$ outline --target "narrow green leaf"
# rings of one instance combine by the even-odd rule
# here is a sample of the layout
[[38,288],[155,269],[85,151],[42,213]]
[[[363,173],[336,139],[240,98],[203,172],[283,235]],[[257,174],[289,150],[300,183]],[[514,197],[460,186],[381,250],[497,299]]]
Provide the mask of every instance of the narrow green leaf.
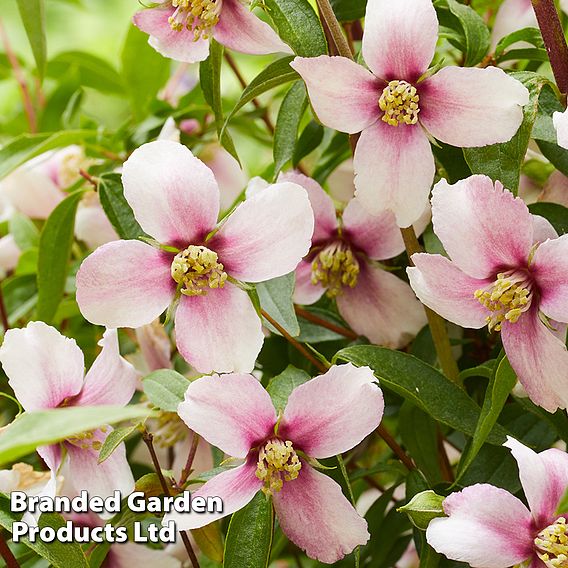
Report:
[[[295,312],[292,296],[294,291],[295,279],[294,272],[290,274],[257,284],[256,288],[262,309],[263,309],[292,336],[295,337],[299,335],[300,329]],[[278,333],[269,322],[265,321],[265,325],[273,332]]]
[[331,0],[331,4],[338,20],[341,22],[352,22],[363,18],[365,15],[367,0]]
[[130,426],[112,430],[106,438],[99,452],[98,463],[101,463],[108,459],[121,443],[133,433],[138,430],[138,424]]
[[0,435],[0,465],[14,461],[32,452],[39,446],[52,444],[76,435],[108,424],[112,424],[126,420],[144,419],[152,415],[152,411],[146,405],[120,407],[116,406],[67,407],[41,411],[23,413],[4,429]]
[[[436,420],[470,436],[474,435],[480,414],[480,408],[463,390],[434,368],[411,355],[405,353],[371,345],[359,345],[343,349],[335,355],[334,361],[341,360],[348,361],[360,366],[370,366],[379,380],[380,386],[395,392],[429,414]],[[490,444],[501,445],[505,439],[506,431],[496,423],[487,440]]]
[[46,62],[47,58],[47,47],[45,26],[46,26],[44,0],[17,0],[18,7],[34,57],[40,79],[42,79],[45,73]]
[[[89,564],[79,543],[63,543],[56,540],[50,543],[46,543],[37,538],[34,542],[25,537],[21,539],[24,544],[40,556],[48,561],[50,565],[56,568],[89,568]],[[10,499],[3,495],[0,495],[0,526],[11,532],[13,523],[20,520],[21,515],[12,513],[10,509]],[[61,515],[54,513],[44,513],[40,516],[38,524],[40,528],[48,526],[56,530],[61,527],[65,526],[65,521]]]
[[513,32],[502,38],[497,44],[493,55],[498,58],[504,53],[507,48],[519,42],[524,42],[529,43],[536,47],[540,48],[544,47],[541,31],[537,28],[531,27],[527,27]]
[[271,379],[266,389],[270,396],[277,412],[283,411],[286,405],[289,396],[296,387],[310,380],[310,375],[305,371],[297,368],[292,365],[289,365],[284,371]]
[[189,380],[179,373],[171,369],[156,370],[143,379],[143,388],[144,392],[155,406],[163,410],[170,412],[176,412],[179,405],[184,399],[186,391],[190,384]]
[[272,502],[260,491],[247,506],[233,514],[228,529],[225,545],[223,568],[268,568],[273,535],[273,513]]
[[308,0],[264,0],[265,5],[278,31],[279,36],[291,47],[298,56],[313,57],[327,53],[327,41],[320,21],[312,6]]
[[274,147],[274,176],[276,177],[286,163],[293,158],[295,149],[299,126],[303,115],[306,109],[308,102],[305,85],[301,80],[292,85],[284,99],[280,108],[275,128]]
[[115,173],[112,173],[101,176],[98,188],[101,204],[107,216],[120,238],[125,239],[136,239],[146,235],[136,220],[132,209],[124,196],[123,188],[120,174]]
[[78,204],[84,193],[84,190],[79,190],[65,198],[54,210],[46,221],[40,236],[37,280],[38,288],[37,319],[50,323],[64,295],[64,289],[69,267],[69,262],[74,235],[75,216]]
[[317,148],[323,140],[324,129],[321,125],[314,121],[311,121],[303,131],[296,146],[293,158],[294,167],[305,157]]
[[16,211],[9,220],[9,231],[13,236],[18,247],[23,251],[39,246],[39,240],[40,232],[34,223],[27,217]]

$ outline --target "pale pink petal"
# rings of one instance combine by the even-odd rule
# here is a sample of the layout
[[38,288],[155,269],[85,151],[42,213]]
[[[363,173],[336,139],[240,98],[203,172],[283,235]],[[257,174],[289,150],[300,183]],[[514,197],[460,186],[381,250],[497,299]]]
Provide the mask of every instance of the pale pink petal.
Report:
[[386,80],[405,80],[413,83],[426,71],[433,58],[438,36],[438,20],[431,0],[371,0],[367,5],[362,51],[366,62],[375,75]]
[[135,328],[149,323],[163,313],[173,299],[175,291],[175,283],[171,276],[171,264],[173,256],[140,241],[115,241],[102,246],[84,260],[77,274],[77,301],[84,317],[92,323],[114,328],[119,327],[130,327]]
[[405,246],[394,213],[390,211],[384,211],[372,216],[361,203],[359,198],[353,198],[347,205],[342,215],[343,225],[343,233],[346,239],[359,250],[366,254],[370,259],[379,260],[389,259],[399,255],[405,250]]
[[271,435],[277,419],[276,413],[269,395],[256,378],[248,374],[208,375],[192,382],[186,392],[184,401],[178,406],[178,413],[190,429],[196,432],[211,444],[218,447],[230,456],[242,458],[246,457],[250,449]]
[[353,158],[349,158],[343,162],[331,173],[327,179],[327,186],[330,194],[335,200],[346,203],[352,199],[355,192],[354,179]]
[[278,182],[290,182],[302,186],[307,192],[308,196],[314,216],[315,223],[312,241],[314,244],[327,239],[335,235],[338,227],[336,209],[332,199],[324,190],[318,182],[311,178],[297,171],[293,170],[279,175]]
[[84,361],[83,354],[74,340],[61,335],[56,329],[40,321],[32,321],[24,328],[8,330],[5,334],[3,343],[0,349],[0,361],[17,398],[26,411],[56,408],[67,398],[76,395],[83,385],[84,369]]
[[8,234],[0,239],[0,274],[6,275],[6,273],[11,271],[16,268],[21,254],[22,252],[12,235]]
[[182,565],[179,560],[175,558],[163,549],[153,549],[141,544],[137,544],[132,542],[128,542],[112,545],[106,558],[105,559],[104,568],[132,568],[134,565],[137,568],[168,568],[180,568]]
[[182,62],[193,63],[205,60],[209,53],[209,41],[204,39],[194,40],[194,35],[192,31],[184,28],[181,32],[173,30],[167,19],[173,14],[174,10],[170,5],[155,8],[145,9],[136,13],[133,18],[133,23],[144,32],[150,35],[149,44],[159,53],[165,57]]
[[554,171],[549,177],[545,184],[541,194],[540,194],[537,201],[555,203],[568,207],[568,177],[559,171]]
[[563,148],[568,149],[568,109],[563,112],[553,112],[553,121],[557,134],[557,144]]
[[378,120],[380,113],[378,102],[384,85],[362,66],[344,57],[330,57],[326,55],[313,58],[296,57],[290,65],[299,73],[306,83],[311,104],[321,123],[336,130],[353,134],[359,132],[368,127]]
[[61,464],[62,456],[61,448],[60,444],[52,444],[54,445],[43,446],[37,447],[37,452],[48,467],[54,474],[56,474]]
[[358,143],[354,159],[356,195],[367,210],[374,215],[387,209],[394,211],[399,227],[408,227],[418,220],[428,205],[428,198],[435,172],[435,164],[429,140],[419,125],[394,127],[381,120],[363,131]]
[[463,272],[453,263],[442,255],[438,255],[421,253],[412,255],[412,260],[415,266],[407,268],[410,284],[420,301],[434,311],[446,319],[462,327],[478,329],[486,325],[486,318],[490,314],[474,296],[475,291],[485,287],[491,282],[470,277]]
[[65,442],[68,459],[66,466],[69,477],[75,488],[87,490],[90,495],[96,495],[104,498],[113,495],[115,490],[120,491],[123,497],[129,495],[134,489],[134,479],[127,458],[124,444],[120,444],[106,460],[99,464],[98,461],[100,446],[95,449],[88,443],[97,442],[102,445],[108,434],[112,429],[106,426],[106,434],[99,430],[93,431],[93,438],[85,440],[72,440]]
[[538,308],[533,306],[529,311],[522,315],[516,323],[503,322],[501,335],[504,348],[511,364],[524,388],[533,402],[550,412],[554,412],[559,408],[568,408],[568,352],[566,348],[565,341],[560,339],[540,321]]
[[508,568],[532,557],[534,535],[532,530],[530,513],[520,500],[505,490],[488,484],[478,484],[466,488],[447,497],[444,502],[444,509],[448,517],[432,519],[426,533],[427,541],[435,550],[451,559],[467,563],[473,568]]
[[549,317],[557,321],[568,322],[568,234],[542,243],[537,249],[531,265],[533,275],[537,283],[540,295],[540,310]]
[[151,323],[136,329],[136,337],[138,341],[139,347],[147,367],[149,371],[173,367],[171,360],[171,344],[168,335],[158,320],[156,320]]
[[476,147],[509,141],[516,133],[523,120],[523,112],[522,107],[529,102],[529,91],[519,82],[497,67],[477,68],[445,67],[420,85],[420,120],[427,130],[435,137],[443,142],[460,147]]
[[216,41],[229,48],[242,53],[260,55],[280,52],[285,53],[293,53],[289,46],[284,43],[270,26],[254,15],[252,11],[239,0],[223,0],[222,9],[219,20],[213,31],[213,35]]
[[495,185],[489,177],[481,175],[473,175],[450,186],[444,178],[434,186],[432,198],[432,215],[434,231],[441,241],[446,251],[456,266],[471,276],[477,278],[493,277],[500,271],[526,264],[533,241],[533,221],[526,205],[520,198],[516,198],[498,182]]
[[311,457],[324,458],[345,452],[358,444],[380,424],[384,408],[383,396],[370,367],[356,367],[349,363],[343,365],[333,366],[324,374],[296,387],[289,397],[278,433],[282,438],[291,440],[295,446]]
[[372,343],[396,349],[406,346],[427,323],[423,307],[408,284],[399,278],[377,266],[361,262],[357,284],[354,288],[344,287],[342,294],[337,297],[337,304],[340,314],[357,334],[367,337]]
[[198,496],[206,497],[220,497],[223,502],[223,511],[218,513],[180,513],[176,512],[168,513],[164,516],[163,524],[167,524],[171,520],[175,521],[178,530],[186,530],[199,528],[231,514],[247,505],[261,488],[264,483],[254,475],[257,465],[256,460],[250,459],[246,463],[236,468],[224,472],[214,477],[192,494],[193,499]]
[[145,144],[134,151],[123,166],[122,178],[124,186],[124,194],[143,230],[162,243],[177,245],[184,249],[188,244],[199,244],[212,229],[216,223],[219,210],[219,188],[211,170],[186,147],[173,141],[160,140]]
[[83,388],[79,394],[71,403],[75,406],[114,405],[126,405],[131,399],[136,389],[138,374],[132,365],[120,356],[117,330],[109,329],[104,332],[103,338],[97,343],[103,348],[86,374]]
[[538,454],[512,437],[508,437],[504,445],[509,448],[518,465],[519,475],[525,496],[535,522],[535,526],[542,528],[556,520],[555,512],[568,486],[568,454],[557,449],[549,449]]
[[554,239],[558,238],[558,233],[549,221],[545,218],[541,216],[537,215],[532,215],[533,227],[533,244],[542,243],[549,239]]
[[94,249],[106,243],[120,239],[104,212],[100,203],[97,192],[89,192],[79,203],[75,220],[75,236],[87,244],[90,249]]
[[279,524],[286,536],[299,547],[311,558],[330,564],[336,562],[354,550],[356,546],[365,544],[369,538],[366,521],[359,515],[343,494],[339,485],[329,477],[315,470],[302,460],[302,467],[296,479],[285,482],[281,491],[274,494],[273,501]]
[[[532,5],[531,0],[505,0],[500,6],[495,19],[492,31],[492,49],[494,50],[499,40],[512,33],[527,27],[538,27],[535,14]],[[516,47],[528,47],[527,42],[519,42],[514,45]]]
[[216,251],[227,273],[234,278],[248,282],[261,282],[292,272],[309,250],[314,229],[314,218],[306,190],[294,183],[286,182],[276,184],[259,192],[240,204],[206,246]]
[[314,303],[320,299],[325,292],[325,290],[319,281],[315,286],[311,281],[312,273],[312,265],[310,261],[301,260],[295,272],[295,278],[294,302],[303,305],[309,305]]
[[180,354],[200,373],[220,372],[249,372],[253,370],[256,358],[262,347],[264,338],[260,319],[247,293],[228,282],[224,288],[209,289],[204,296],[182,296],[175,317],[176,342]]

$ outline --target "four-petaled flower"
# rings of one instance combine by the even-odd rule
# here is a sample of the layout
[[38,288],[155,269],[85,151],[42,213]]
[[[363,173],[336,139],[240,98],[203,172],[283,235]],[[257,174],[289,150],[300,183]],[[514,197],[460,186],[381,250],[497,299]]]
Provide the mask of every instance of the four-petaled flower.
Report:
[[[133,366],[120,356],[116,330],[106,330],[99,344],[103,348],[85,376],[83,353],[74,340],[61,335],[56,329],[38,320],[29,324],[24,328],[7,330],[0,351],[0,361],[17,398],[27,412],[75,406],[125,405],[130,401],[135,390],[138,376]],[[104,462],[98,463],[99,451],[111,430],[110,425],[66,439],[62,443],[39,447],[37,451],[55,476],[63,464],[67,478],[75,488],[88,490],[92,495],[111,496],[116,489],[126,495],[134,489],[134,481],[126,456],[124,445],[120,445]],[[52,483],[53,492],[56,486]]]
[[191,383],[177,411],[189,427],[228,455],[245,460],[242,465],[215,476],[192,495],[222,497],[224,506],[222,513],[193,514],[171,513],[163,521],[175,520],[178,530],[198,528],[240,509],[250,502],[258,491],[271,495],[281,528],[288,537],[311,557],[327,563],[335,562],[369,539],[366,524],[344,496],[339,485],[329,477],[315,470],[310,463],[314,459],[331,457],[353,448],[379,425],[384,409],[383,395],[370,368],[348,364],[333,367],[326,373],[295,388],[290,395],[282,415],[278,416],[268,393],[252,375],[240,374],[206,376]]
[[446,67],[432,75],[426,71],[433,58],[437,41],[438,23],[432,0],[368,0],[362,53],[371,71],[345,57],[296,58],[291,65],[305,80],[313,108],[322,123],[334,129],[352,134],[361,132],[354,159],[356,193],[369,212],[394,211],[399,226],[406,227],[414,223],[425,209],[435,172],[435,164],[428,133],[442,142],[460,147],[477,147],[507,141],[515,134],[523,119],[522,105],[528,104],[528,89],[497,67],[483,69],[477,68]]
[[135,25],[150,36],[149,44],[164,56],[178,61],[192,63],[205,60],[209,53],[209,43],[211,38],[229,48],[243,53],[260,55],[279,52],[291,53],[290,48],[283,42],[269,25],[255,16],[243,0],[164,0],[154,7],[137,12],[133,19]]
[[123,167],[124,194],[143,230],[165,246],[156,247],[141,241],[129,240],[116,241],[103,245],[84,261],[77,275],[77,300],[83,314],[90,322],[111,327],[139,327],[151,322],[162,314],[174,300],[179,299],[175,315],[176,344],[181,355],[199,372],[250,372],[264,340],[261,322],[247,293],[235,284],[236,280],[255,283],[268,280],[292,272],[309,249],[314,223],[310,203],[305,190],[294,183],[282,183],[240,204],[220,227],[216,227],[219,210],[219,188],[211,171],[184,146],[175,142],[162,140],[146,144],[134,151]]
[[279,179],[297,183],[307,190],[315,217],[315,226],[310,253],[296,268],[296,285],[294,298],[297,303],[309,305],[315,302],[325,293],[336,300],[339,312],[353,330],[376,344],[399,348],[407,344],[426,323],[425,313],[407,283],[380,267],[377,261],[393,258],[404,251],[405,246],[392,212],[386,211],[376,217],[368,214],[357,198],[351,199],[339,217],[331,198],[316,181],[299,173],[288,172]]
[[443,506],[447,517],[433,519],[426,530],[427,541],[435,550],[451,559],[467,563],[474,568],[507,568],[514,566],[561,568],[568,564],[568,510],[557,511],[568,485],[568,454],[555,448],[537,453],[510,437],[504,445],[510,449],[518,465],[520,479],[529,508],[516,497],[507,491],[489,484],[477,484],[452,494],[444,500]]
[[488,324],[490,330],[500,331],[505,351],[514,370],[531,399],[550,412],[568,407],[568,353],[565,346],[566,326],[564,322],[568,322],[568,234],[558,238],[554,229],[544,218],[532,215],[523,201],[486,176],[475,175],[451,186],[443,179],[433,189],[432,210],[434,231],[439,238],[451,260],[444,256],[424,253],[412,255],[414,266],[407,269],[412,287],[422,302],[450,321],[466,328],[481,328]]

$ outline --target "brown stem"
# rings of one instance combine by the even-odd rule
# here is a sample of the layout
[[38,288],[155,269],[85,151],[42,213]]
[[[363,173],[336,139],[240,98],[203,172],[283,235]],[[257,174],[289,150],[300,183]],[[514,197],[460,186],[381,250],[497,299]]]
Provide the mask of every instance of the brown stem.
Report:
[[6,309],[4,300],[2,287],[0,281],[0,320],[5,332],[10,329],[8,318],[8,314]]
[[415,470],[415,465],[411,459],[402,448],[396,441],[392,435],[382,423],[377,429],[377,432],[393,452],[406,467],[410,470]]
[[5,560],[7,568],[20,568],[20,566],[5,540],[2,533],[0,531],[0,556]]
[[341,56],[351,59],[354,57],[353,56],[347,40],[344,35],[341,26],[338,21],[329,0],[316,0],[319,12],[322,20],[328,28],[335,51]]
[[[166,496],[171,496],[170,488],[162,472],[160,464],[153,445],[153,435],[144,429],[142,433],[142,438],[146,445],[150,454],[152,461],[160,482],[163,491]],[[190,542],[188,535],[185,531],[179,531],[182,540],[192,564],[193,568],[200,568],[199,562]]]
[[23,72],[21,68],[17,57],[12,49],[8,36],[0,19],[0,35],[9,63],[13,70],[15,78],[19,86],[22,96],[24,111],[26,115],[31,133],[37,133],[37,121],[30,91]]
[[297,341],[276,321],[264,310],[261,310],[261,314],[283,337],[307,359],[320,371],[324,374],[328,369],[326,365],[315,357],[302,345]]
[[444,480],[451,483],[455,480],[452,468],[444,445],[445,439],[441,431],[438,429],[437,437],[438,447],[438,452],[440,467],[442,474]]
[[96,180],[89,173],[82,169],[79,169],[79,173],[81,177],[82,177],[90,183],[96,189],[98,188],[98,184]]
[[349,329],[343,327],[332,323],[300,307],[296,305],[294,306],[295,312],[298,316],[319,326],[330,330],[349,339],[358,339],[358,334]]
[[[444,319],[427,307],[424,306],[430,329],[440,365],[445,375],[450,379],[460,385],[459,373],[459,369],[453,355],[450,341]],[[401,228],[401,232],[407,252],[410,264],[413,265],[411,258],[413,254],[423,252],[417,238],[413,226],[405,228]]]
[[355,55],[355,48],[353,36],[353,23],[351,22],[347,22],[343,24],[343,28],[345,32],[350,50],[353,56]]
[[564,94],[568,93],[568,48],[558,13],[553,0],[532,0],[533,6],[542,35],[556,81],[560,91]]
[[193,436],[192,443],[184,469],[182,471],[180,479],[177,485],[180,488],[184,488],[183,487],[187,481],[192,470],[192,465],[195,458],[196,453],[200,439],[199,435],[193,431]]

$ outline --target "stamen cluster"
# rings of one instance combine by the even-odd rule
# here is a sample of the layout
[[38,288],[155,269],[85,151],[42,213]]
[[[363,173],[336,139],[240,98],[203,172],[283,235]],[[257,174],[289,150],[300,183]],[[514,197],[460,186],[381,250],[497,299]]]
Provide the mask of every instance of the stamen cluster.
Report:
[[294,449],[291,441],[283,441],[279,439],[273,439],[268,442],[260,449],[258,459],[256,474],[257,478],[265,482],[262,491],[267,495],[271,495],[275,492],[279,492],[282,489],[284,481],[290,481],[297,478],[302,465]]
[[538,534],[534,541],[538,556],[545,565],[549,568],[568,568],[568,528],[565,517],[559,517],[553,524],[548,526]]
[[396,81],[390,81],[383,91],[379,101],[379,107],[384,113],[382,120],[388,124],[396,127],[401,124],[412,125],[418,123],[418,114],[420,110],[418,105],[419,101],[419,96],[416,88],[407,82],[395,80]]
[[356,286],[360,270],[359,263],[356,257],[349,246],[342,242],[335,242],[322,250],[316,257],[312,263],[312,275],[311,280],[314,285],[321,283],[327,290],[327,295],[331,298],[336,297],[342,293],[342,288],[345,286],[352,288]]
[[193,32],[194,36],[193,40],[206,39],[210,39],[212,30],[219,20],[220,4],[220,0],[172,0],[173,7],[177,8],[168,21],[172,29],[176,31],[181,31],[185,28]]
[[222,264],[218,262],[218,254],[203,246],[199,246],[191,245],[183,251],[177,254],[174,259],[171,266],[171,275],[174,281],[180,285],[180,290],[182,294],[190,296],[205,295],[207,292],[207,288],[223,288],[227,277]]
[[[102,442],[94,439],[94,431],[91,430],[80,434],[75,435],[67,439],[68,442],[82,449],[89,449],[91,448],[95,451],[99,452],[102,446]],[[108,429],[107,427],[103,427],[100,429],[103,434],[107,433]]]

